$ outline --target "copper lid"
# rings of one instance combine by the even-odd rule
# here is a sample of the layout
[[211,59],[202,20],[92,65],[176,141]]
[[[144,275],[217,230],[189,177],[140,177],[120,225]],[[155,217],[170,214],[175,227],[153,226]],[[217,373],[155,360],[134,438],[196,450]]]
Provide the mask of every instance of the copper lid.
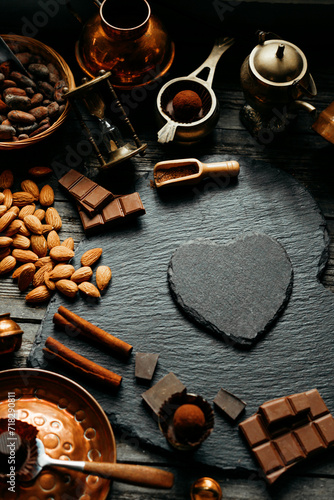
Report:
[[256,46],[251,53],[249,62],[251,70],[257,78],[267,84],[283,86],[291,85],[294,81],[302,79],[307,70],[307,61],[303,52],[295,45],[286,41],[277,39],[268,40],[263,43]]
[[8,336],[13,335],[23,334],[23,332],[19,326],[15,321],[10,318],[10,313],[2,313],[4,314],[0,314],[0,337]]

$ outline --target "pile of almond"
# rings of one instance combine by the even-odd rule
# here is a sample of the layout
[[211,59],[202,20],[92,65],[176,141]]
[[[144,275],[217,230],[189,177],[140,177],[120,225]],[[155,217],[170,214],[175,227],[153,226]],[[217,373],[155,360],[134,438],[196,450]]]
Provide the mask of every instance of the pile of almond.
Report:
[[[21,182],[21,191],[12,192],[14,177],[11,170],[4,170],[0,176],[0,276],[6,275],[13,272],[12,278],[16,280],[20,291],[25,291],[32,287],[25,297],[26,301],[33,304],[49,301],[53,291],[57,290],[68,297],[74,298],[80,290],[84,296],[96,298],[100,297],[100,292],[106,289],[111,279],[112,274],[109,266],[98,266],[95,276],[96,286],[89,281],[93,275],[92,267],[100,258],[102,254],[102,248],[94,248],[84,253],[81,258],[81,267],[76,270],[69,262],[74,256],[74,241],[71,237],[61,242],[58,234],[62,226],[62,220],[56,209],[52,206],[54,202],[54,192],[51,186],[47,184],[40,189],[33,180],[27,179]],[[39,178],[53,171],[46,167],[34,167],[28,171],[33,176]],[[38,201],[41,207],[35,207]]]

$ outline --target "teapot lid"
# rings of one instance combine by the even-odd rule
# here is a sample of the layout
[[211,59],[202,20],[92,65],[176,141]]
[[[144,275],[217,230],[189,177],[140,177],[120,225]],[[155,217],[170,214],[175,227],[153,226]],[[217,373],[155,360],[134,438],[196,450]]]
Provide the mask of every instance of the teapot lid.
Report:
[[278,39],[273,39],[261,43],[254,48],[250,55],[249,63],[251,70],[256,77],[262,81],[271,85],[286,86],[290,85],[296,81],[302,79],[307,70],[307,61],[303,52],[295,45],[286,41]]

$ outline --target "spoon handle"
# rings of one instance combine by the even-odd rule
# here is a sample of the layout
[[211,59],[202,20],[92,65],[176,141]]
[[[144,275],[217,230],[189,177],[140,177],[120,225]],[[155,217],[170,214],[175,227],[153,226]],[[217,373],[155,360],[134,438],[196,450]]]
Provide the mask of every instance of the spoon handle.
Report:
[[174,475],[167,471],[146,466],[138,465],[114,463],[84,462],[84,466],[83,471],[90,474],[94,474],[109,478],[117,481],[143,486],[168,489],[172,487],[174,482]]
[[214,174],[219,175],[219,174],[223,175],[227,175],[231,177],[238,177],[240,170],[240,164],[236,161],[227,161],[223,162],[207,163],[202,163],[203,166],[202,175],[209,175]]

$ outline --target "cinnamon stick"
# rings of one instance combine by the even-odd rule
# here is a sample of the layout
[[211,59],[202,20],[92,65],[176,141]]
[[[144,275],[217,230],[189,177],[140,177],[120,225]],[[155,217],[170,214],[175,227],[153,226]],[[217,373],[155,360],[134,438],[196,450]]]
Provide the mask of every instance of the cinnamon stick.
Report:
[[[94,340],[102,344],[112,352],[123,357],[129,357],[133,348],[131,345],[121,340],[77,315],[63,306],[58,307],[58,313],[80,331],[80,333],[88,337],[89,339]],[[58,316],[57,318],[56,318],[60,324]]]
[[99,382],[110,387],[114,390],[119,388],[122,380],[122,377],[107,369],[95,363],[71,350],[53,338],[52,337],[48,337],[45,343],[45,347],[43,348],[43,352],[49,360],[55,361],[72,370],[90,380],[95,382]]

